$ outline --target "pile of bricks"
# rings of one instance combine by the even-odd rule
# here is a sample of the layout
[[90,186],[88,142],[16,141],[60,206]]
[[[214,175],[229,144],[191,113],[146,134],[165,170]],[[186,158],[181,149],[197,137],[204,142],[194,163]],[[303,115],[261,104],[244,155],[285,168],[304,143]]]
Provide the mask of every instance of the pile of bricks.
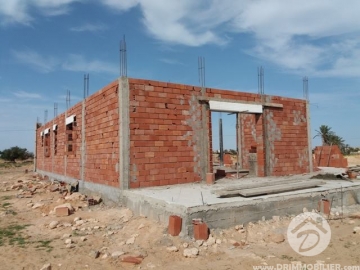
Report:
[[343,168],[347,168],[348,164],[347,160],[342,154],[338,146],[337,145],[333,145],[331,146],[319,146],[315,147],[314,154],[315,158],[314,156],[315,161],[314,165],[318,167],[330,167]]

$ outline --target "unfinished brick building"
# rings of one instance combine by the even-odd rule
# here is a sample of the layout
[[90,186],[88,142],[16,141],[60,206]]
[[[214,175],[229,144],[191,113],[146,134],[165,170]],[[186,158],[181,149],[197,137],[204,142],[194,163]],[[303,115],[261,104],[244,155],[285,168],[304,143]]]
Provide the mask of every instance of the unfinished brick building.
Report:
[[242,168],[254,167],[256,176],[276,176],[305,173],[312,170],[312,157],[308,102],[304,100],[274,96],[261,96],[257,94],[223,90],[170,83],[121,77],[69,109],[64,113],[38,128],[36,134],[36,170],[40,173],[59,180],[70,181],[78,180],[81,187],[109,194],[113,199],[119,190],[205,181],[207,174],[213,172],[211,130],[211,111],[237,112],[237,127],[239,151],[239,162]]

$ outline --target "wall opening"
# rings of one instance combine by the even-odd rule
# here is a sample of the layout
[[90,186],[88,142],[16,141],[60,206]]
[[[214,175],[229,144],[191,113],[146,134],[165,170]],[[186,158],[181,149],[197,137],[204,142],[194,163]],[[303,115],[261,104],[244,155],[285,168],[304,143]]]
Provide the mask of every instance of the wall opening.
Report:
[[75,150],[75,132],[76,122],[76,118],[74,117],[72,122],[68,123],[66,126],[66,152],[69,154],[73,153]]
[[[211,140],[212,144],[209,146],[212,147],[212,162],[213,172],[216,173],[217,179],[224,175],[225,172],[232,173],[236,173],[237,169],[241,170],[241,164],[239,163],[238,148],[237,120],[237,113],[225,112],[217,112],[211,111],[211,132],[212,136]],[[223,175],[219,174],[219,169]],[[221,141],[221,135],[222,137],[222,144]]]

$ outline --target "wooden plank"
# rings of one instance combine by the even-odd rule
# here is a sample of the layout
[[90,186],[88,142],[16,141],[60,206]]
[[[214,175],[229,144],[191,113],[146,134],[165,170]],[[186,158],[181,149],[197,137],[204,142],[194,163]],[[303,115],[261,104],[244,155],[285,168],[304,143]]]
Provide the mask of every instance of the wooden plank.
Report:
[[260,195],[271,194],[289,191],[292,191],[302,189],[315,187],[324,184],[324,182],[320,180],[311,180],[313,181],[309,181],[298,183],[294,183],[282,185],[270,186],[240,190],[239,194],[246,197]]
[[266,186],[272,186],[285,184],[290,183],[297,183],[306,181],[310,181],[308,180],[303,179],[305,180],[292,179],[294,180],[290,180],[272,181],[264,181],[253,183],[243,184],[239,184],[239,185],[226,188],[219,189],[212,192],[212,193],[219,194],[221,194],[218,192],[235,191],[246,189],[261,187]]

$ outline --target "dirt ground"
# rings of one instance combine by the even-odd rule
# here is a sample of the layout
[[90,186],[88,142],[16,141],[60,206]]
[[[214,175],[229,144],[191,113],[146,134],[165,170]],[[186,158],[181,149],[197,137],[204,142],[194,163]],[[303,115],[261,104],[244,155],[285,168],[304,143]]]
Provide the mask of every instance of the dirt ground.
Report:
[[[347,213],[341,218],[341,212],[330,217],[338,220],[329,220],[332,235],[330,244],[326,250],[317,256],[309,257],[301,256],[291,249],[287,240],[286,229],[292,217],[280,217],[239,226],[224,230],[211,230],[211,239],[204,243],[188,238],[173,237],[167,234],[166,224],[161,224],[143,217],[135,217],[130,210],[119,206],[110,206],[103,203],[91,206],[83,196],[65,197],[57,191],[50,191],[53,186],[49,180],[42,180],[31,172],[31,166],[25,167],[0,169],[0,269],[41,269],[45,263],[50,263],[52,269],[182,269],[253,269],[257,266],[273,266],[298,262],[309,264],[339,264],[343,266],[356,265],[360,266],[359,250],[360,246],[360,232],[354,235],[353,231],[356,226],[360,226],[359,212],[360,208],[356,206],[346,209]],[[76,211],[69,216],[57,217],[53,212],[54,207],[69,202]],[[187,258],[182,254],[186,248],[196,248],[200,253],[193,258]],[[134,257],[138,264],[122,261],[129,256]],[[52,229],[48,225],[57,220],[57,226]],[[348,218],[348,213],[353,213],[353,218]],[[30,172],[25,173],[26,167]]]
[[359,165],[360,167],[360,155],[348,155],[350,156],[345,156],[346,159],[347,157],[348,162],[348,166],[354,166]]

